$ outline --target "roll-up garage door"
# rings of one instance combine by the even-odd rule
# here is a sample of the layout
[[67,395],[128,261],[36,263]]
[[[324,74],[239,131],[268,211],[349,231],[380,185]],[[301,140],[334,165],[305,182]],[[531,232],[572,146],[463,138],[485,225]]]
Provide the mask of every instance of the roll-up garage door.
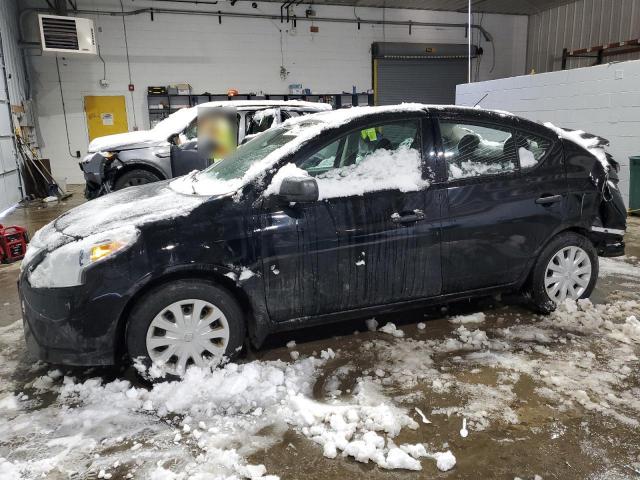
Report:
[[[467,45],[387,43],[375,43],[372,48],[373,62],[374,87],[377,105],[387,105],[405,102],[414,102],[436,104],[455,104],[456,85],[467,82]],[[475,47],[472,48],[472,57],[477,54]]]

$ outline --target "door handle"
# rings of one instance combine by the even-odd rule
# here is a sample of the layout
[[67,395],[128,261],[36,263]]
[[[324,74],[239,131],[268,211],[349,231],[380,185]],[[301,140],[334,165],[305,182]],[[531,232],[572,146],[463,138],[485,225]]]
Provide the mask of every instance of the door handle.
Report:
[[544,195],[534,201],[536,204],[547,205],[555,203],[562,201],[562,195]]
[[412,213],[404,214],[394,213],[391,217],[391,222],[401,224],[404,223],[411,223],[419,221],[425,219],[425,215],[422,210],[416,209]]

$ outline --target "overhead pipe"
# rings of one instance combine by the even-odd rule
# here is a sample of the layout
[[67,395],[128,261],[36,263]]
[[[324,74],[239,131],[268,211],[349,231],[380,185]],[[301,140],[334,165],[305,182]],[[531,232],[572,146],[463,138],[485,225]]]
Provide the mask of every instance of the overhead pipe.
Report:
[[[277,20],[281,18],[276,14],[247,13],[235,12],[210,11],[148,7],[129,11],[112,11],[80,9],[73,13],[83,15],[134,16],[144,14],[159,14],[192,15],[238,18],[247,18],[273,20]],[[382,20],[373,20],[358,18],[314,17],[299,17],[296,21],[339,23],[394,26],[457,28],[468,29],[468,23],[429,22],[419,22],[411,20],[404,21]],[[25,14],[30,12],[43,13],[51,13],[51,9],[41,8],[28,8],[20,12],[20,38],[24,40],[22,34],[22,20]],[[493,41],[491,34],[481,25],[471,23],[471,28],[481,32],[485,40],[489,42]],[[21,43],[26,44],[23,40]]]

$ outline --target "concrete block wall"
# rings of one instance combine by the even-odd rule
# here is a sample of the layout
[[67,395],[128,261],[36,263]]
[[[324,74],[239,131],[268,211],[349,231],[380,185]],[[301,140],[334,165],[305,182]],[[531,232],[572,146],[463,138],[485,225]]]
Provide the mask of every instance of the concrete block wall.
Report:
[[460,105],[473,105],[487,94],[479,106],[506,110],[538,122],[551,122],[561,127],[583,130],[607,138],[611,143],[609,151],[621,165],[620,186],[628,205],[629,179],[629,156],[640,155],[640,59],[597,66],[532,75],[527,75],[490,81],[459,85],[456,94],[456,103]]
[[[125,17],[132,81],[136,86],[132,96],[127,89],[129,83],[122,18],[106,15],[82,15],[95,21],[100,48],[106,67],[107,88],[100,87],[98,82],[103,76],[103,63],[96,56],[70,56],[59,58],[60,70],[70,132],[70,145],[67,144],[55,58],[31,51],[30,62],[44,155],[51,159],[54,174],[68,179],[69,183],[83,182],[77,159],[69,155],[79,149],[83,155],[89,142],[82,102],[85,95],[126,95],[130,129],[148,127],[146,86],[185,82],[191,84],[195,93],[205,92],[220,93],[234,87],[242,92],[286,93],[290,83],[300,83],[318,93],[350,91],[354,84],[360,92],[371,88],[371,44],[376,41],[413,42],[467,43],[463,28],[413,27],[411,36],[407,27],[377,26],[340,23],[317,23],[320,33],[310,33],[308,22],[299,21],[294,31],[291,24],[261,19],[223,18],[220,26],[216,17],[191,15],[155,14],[152,22],[149,14]],[[484,15],[483,25],[495,39],[495,65],[492,72],[491,45],[484,44],[485,54],[480,66],[479,78],[488,79],[521,74],[525,71],[527,16]],[[319,17],[353,18],[399,20],[465,23],[467,14],[410,10],[359,8],[327,6],[313,6]],[[147,6],[280,14],[280,3],[258,3],[258,9],[251,9],[251,2],[239,2],[233,7],[225,0],[215,7],[175,4],[143,0],[123,0],[125,11]],[[119,3],[111,0],[77,0],[79,9],[119,10]],[[27,15],[23,21],[28,41],[37,40],[34,15]],[[23,6],[43,7],[40,0],[28,0]],[[281,64],[291,73],[284,81],[280,77]],[[301,18],[307,5],[299,5],[294,12]]]

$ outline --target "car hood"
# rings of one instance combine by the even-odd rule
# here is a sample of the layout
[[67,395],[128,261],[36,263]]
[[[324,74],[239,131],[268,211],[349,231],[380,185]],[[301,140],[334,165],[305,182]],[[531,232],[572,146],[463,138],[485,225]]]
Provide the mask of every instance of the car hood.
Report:
[[169,188],[168,181],[163,181],[117,191],[86,203],[67,212],[37,232],[32,241],[34,248],[52,250],[70,242],[130,225],[138,227],[151,222],[166,220],[187,215],[195,208],[205,202],[208,197],[195,195],[184,195]]
[[153,130],[140,131],[130,132],[99,137],[91,141],[88,148],[88,153],[93,153],[103,151],[133,149],[140,148],[144,148],[154,144],[167,143],[167,138],[163,135]]

